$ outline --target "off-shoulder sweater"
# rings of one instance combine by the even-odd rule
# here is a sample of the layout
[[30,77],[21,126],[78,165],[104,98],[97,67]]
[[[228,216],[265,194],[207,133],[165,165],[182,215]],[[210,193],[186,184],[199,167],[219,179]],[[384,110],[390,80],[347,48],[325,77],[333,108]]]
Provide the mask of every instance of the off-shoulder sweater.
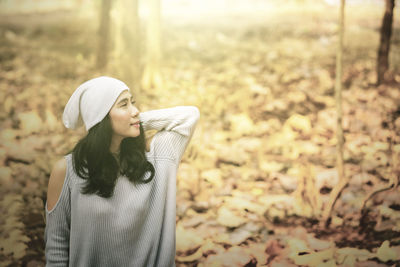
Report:
[[[67,167],[63,186],[58,200],[52,210],[48,210],[46,202],[45,253],[47,266],[100,267],[108,267],[175,266],[176,178],[178,165],[192,135],[196,124],[199,118],[199,110],[193,106],[178,106],[178,107],[147,111],[140,113],[139,117],[145,130],[154,129],[158,131],[154,136],[150,144],[150,149],[146,154],[147,159],[152,163],[155,169],[155,175],[152,181],[146,184],[133,185],[125,176],[118,177],[113,196],[107,199],[94,194],[90,195],[81,194],[81,189],[86,181],[76,175],[72,165],[72,154],[66,155]],[[150,177],[150,173],[145,173],[146,178]]]

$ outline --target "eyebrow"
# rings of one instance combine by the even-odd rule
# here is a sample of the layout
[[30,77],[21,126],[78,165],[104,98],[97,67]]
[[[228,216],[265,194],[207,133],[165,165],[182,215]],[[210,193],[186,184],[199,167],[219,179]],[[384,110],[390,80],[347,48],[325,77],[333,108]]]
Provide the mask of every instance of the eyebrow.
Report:
[[[118,105],[123,103],[124,102],[130,101],[129,100],[129,98],[127,97],[126,97],[122,99],[117,103]],[[133,98],[133,96],[131,96],[130,99],[132,100]]]

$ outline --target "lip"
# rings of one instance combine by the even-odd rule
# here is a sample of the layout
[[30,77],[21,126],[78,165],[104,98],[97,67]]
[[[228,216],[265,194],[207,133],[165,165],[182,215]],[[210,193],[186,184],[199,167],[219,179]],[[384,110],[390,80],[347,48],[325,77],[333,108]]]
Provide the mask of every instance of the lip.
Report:
[[140,121],[135,122],[130,124],[132,126],[139,127],[140,125]]

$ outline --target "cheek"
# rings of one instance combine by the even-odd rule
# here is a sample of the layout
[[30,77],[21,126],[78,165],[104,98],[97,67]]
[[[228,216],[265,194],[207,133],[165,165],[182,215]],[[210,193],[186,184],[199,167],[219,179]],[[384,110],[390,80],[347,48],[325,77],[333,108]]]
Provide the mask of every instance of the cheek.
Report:
[[128,127],[129,125],[130,120],[129,116],[130,115],[125,112],[115,112],[111,114],[110,113],[111,120],[113,127],[117,128],[124,127]]

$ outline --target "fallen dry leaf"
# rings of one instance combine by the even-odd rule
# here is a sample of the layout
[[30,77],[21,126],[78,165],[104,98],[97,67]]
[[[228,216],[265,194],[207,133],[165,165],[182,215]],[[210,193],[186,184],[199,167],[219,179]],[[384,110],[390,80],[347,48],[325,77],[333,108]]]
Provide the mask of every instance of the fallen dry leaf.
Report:
[[234,212],[227,208],[223,206],[218,209],[218,211],[217,222],[222,225],[228,227],[237,227],[245,223],[246,221],[246,219],[235,214]]
[[204,242],[203,238],[196,234],[193,230],[187,229],[184,228],[181,224],[177,224],[176,229],[176,250],[179,252],[183,252],[194,249],[202,245]]

